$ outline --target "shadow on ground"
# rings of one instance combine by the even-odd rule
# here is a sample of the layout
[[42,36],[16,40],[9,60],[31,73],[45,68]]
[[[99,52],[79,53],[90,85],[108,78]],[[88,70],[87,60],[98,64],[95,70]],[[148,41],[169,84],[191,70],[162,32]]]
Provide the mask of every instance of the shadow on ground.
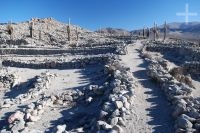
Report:
[[[75,106],[71,108],[67,108],[60,112],[62,115],[63,116],[56,120],[52,120],[50,123],[51,127],[44,132],[46,133],[50,133],[55,131],[55,127],[58,125],[61,125],[66,124],[67,126],[67,128],[65,129],[69,130],[76,129],[84,126],[84,125],[88,125],[88,127],[86,126],[84,128],[86,131],[90,126],[91,122],[97,123],[95,122],[97,122],[95,118],[98,118],[100,113],[101,107],[100,97],[95,97],[95,98],[94,102],[90,103],[91,104],[77,103]],[[88,66],[84,69],[82,69],[79,71],[76,72],[81,73],[82,76],[80,77],[82,80],[82,82],[86,82],[87,79],[88,84],[84,86],[81,86],[73,88],[71,89],[78,90],[82,91],[84,87],[86,87],[90,85],[102,85],[105,81],[106,78],[103,76],[106,76],[102,74],[103,69],[103,65],[96,65],[98,66],[91,65],[93,66]],[[94,129],[93,129],[94,131],[96,130]]]
[[33,87],[34,87],[34,84],[32,84],[36,81],[36,77],[29,79],[25,82],[22,83],[18,85],[13,87],[12,89],[11,87],[11,91],[10,91],[5,94],[5,98],[15,99],[15,98],[21,94],[25,94],[26,93]]
[[149,113],[148,115],[152,118],[148,123],[148,124],[153,126],[154,127],[153,130],[154,133],[170,133],[174,132],[173,123],[173,119],[171,115],[172,110],[170,106],[170,104],[167,100],[166,97],[160,88],[157,83],[156,83],[147,76],[147,70],[148,62],[147,62],[144,60],[142,64],[141,64],[138,66],[145,69],[143,70],[137,71],[133,73],[134,76],[139,79],[140,84],[146,89],[145,94],[150,95],[148,99],[145,99],[152,104],[152,107],[147,109],[147,110]]

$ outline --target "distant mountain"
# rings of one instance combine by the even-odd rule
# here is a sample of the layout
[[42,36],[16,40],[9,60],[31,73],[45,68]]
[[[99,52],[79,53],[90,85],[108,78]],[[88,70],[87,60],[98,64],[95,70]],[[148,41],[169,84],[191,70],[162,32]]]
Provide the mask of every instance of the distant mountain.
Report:
[[168,24],[169,30],[169,35],[173,37],[174,36],[178,38],[185,39],[199,40],[200,38],[200,22],[191,22],[187,24],[185,23],[170,23]]
[[[168,37],[172,38],[185,39],[196,40],[200,40],[200,22],[191,22],[187,24],[185,23],[172,22],[174,23],[169,23],[167,24],[168,28]],[[131,31],[132,34],[139,34],[139,32],[142,33],[142,29],[137,30]],[[158,25],[158,29],[162,35],[163,31],[163,26],[165,25],[160,25],[159,27]]]
[[187,24],[185,23],[169,23],[168,26],[170,31],[174,31],[189,32],[196,33],[200,33],[200,22],[191,22]]
[[130,32],[124,29],[114,28],[109,28],[111,27],[107,28],[104,28],[100,30],[98,30],[95,32],[101,33],[113,35],[130,35]]

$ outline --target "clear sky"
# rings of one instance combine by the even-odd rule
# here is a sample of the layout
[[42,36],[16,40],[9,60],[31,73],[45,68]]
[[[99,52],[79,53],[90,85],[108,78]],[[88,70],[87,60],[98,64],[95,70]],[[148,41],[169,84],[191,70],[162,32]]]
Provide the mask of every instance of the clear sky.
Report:
[[176,13],[185,11],[185,4],[188,3],[189,5],[189,12],[194,12],[198,13],[198,16],[194,17],[195,16],[189,17],[189,21],[200,21],[200,0],[0,0],[0,22],[7,22],[11,20],[14,22],[19,22],[28,20],[33,17],[37,17],[41,18],[48,17],[52,17],[58,20],[63,22],[67,22],[70,16],[72,24],[77,24],[85,28],[92,30],[106,27],[123,28],[129,30],[140,28],[144,26],[152,26],[155,20],[158,24],[162,24],[166,20],[169,22],[184,22],[185,18],[180,16],[176,16]]

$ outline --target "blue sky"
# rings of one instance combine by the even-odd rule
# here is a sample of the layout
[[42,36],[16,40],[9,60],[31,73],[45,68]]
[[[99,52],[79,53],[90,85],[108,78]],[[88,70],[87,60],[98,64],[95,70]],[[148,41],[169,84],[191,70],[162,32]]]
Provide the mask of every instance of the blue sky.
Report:
[[194,17],[189,17],[189,21],[200,21],[200,0],[0,0],[0,22],[8,22],[10,19],[14,22],[19,22],[28,20],[33,17],[37,17],[41,18],[48,17],[52,17],[58,20],[63,22],[67,22],[70,16],[72,24],[77,24],[85,28],[93,30],[103,27],[102,28],[106,27],[123,28],[129,30],[137,29],[146,26],[152,26],[155,20],[158,24],[162,24],[166,20],[169,22],[184,22],[185,18],[184,17],[176,16],[176,13],[185,11],[185,4],[188,3],[189,5],[189,11],[198,13],[198,16]]

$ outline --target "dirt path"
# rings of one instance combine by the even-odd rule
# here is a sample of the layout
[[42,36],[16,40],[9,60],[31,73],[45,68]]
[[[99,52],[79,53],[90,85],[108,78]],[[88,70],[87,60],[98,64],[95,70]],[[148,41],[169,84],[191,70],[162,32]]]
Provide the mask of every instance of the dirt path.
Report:
[[126,55],[121,56],[122,61],[126,66],[130,67],[131,71],[138,82],[138,87],[136,87],[135,94],[134,104],[132,107],[132,116],[126,119],[129,119],[127,123],[127,132],[136,133],[149,133],[153,132],[158,133],[169,133],[173,132],[173,121],[171,117],[171,111],[170,106],[167,100],[162,92],[157,85],[150,80],[146,74],[146,69],[148,64],[140,57],[140,53],[138,51],[142,46],[141,41],[137,41],[136,43],[128,46],[128,54]]

